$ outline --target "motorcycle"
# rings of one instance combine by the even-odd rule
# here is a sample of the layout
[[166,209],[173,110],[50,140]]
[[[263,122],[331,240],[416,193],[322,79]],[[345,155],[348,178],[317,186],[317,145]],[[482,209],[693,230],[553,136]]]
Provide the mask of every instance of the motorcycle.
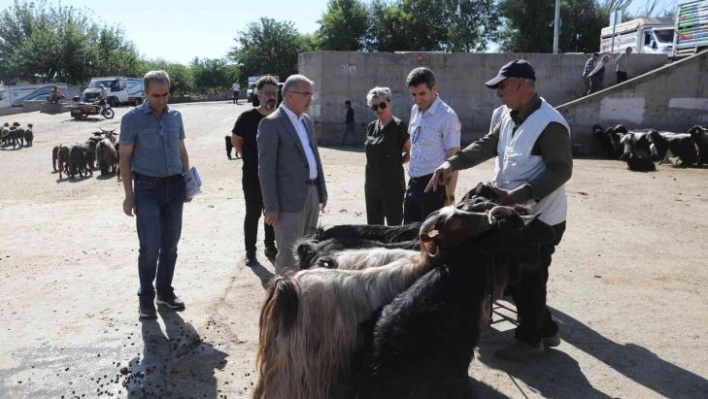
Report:
[[107,119],[111,119],[116,115],[110,104],[102,99],[98,101],[90,103],[79,103],[71,106],[70,109],[71,116],[78,120],[85,119],[89,115],[100,115]]

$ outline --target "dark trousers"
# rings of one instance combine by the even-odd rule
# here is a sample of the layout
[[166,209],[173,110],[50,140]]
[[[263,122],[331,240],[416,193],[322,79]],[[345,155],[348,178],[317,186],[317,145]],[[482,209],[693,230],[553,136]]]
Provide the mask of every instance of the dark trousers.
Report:
[[[244,222],[245,248],[247,252],[255,252],[258,232],[258,223],[263,211],[263,201],[260,184],[257,182],[243,180],[243,188],[246,206],[246,212]],[[265,242],[266,247],[275,247],[275,235],[273,226],[267,225],[264,220]]]
[[377,178],[373,175],[383,172],[379,170],[372,170],[370,173],[367,168],[367,180],[365,186],[365,199],[367,218],[367,224],[372,225],[384,225],[384,218],[388,226],[392,226],[401,225],[403,218],[403,207],[404,189],[402,180],[398,181],[393,179]]
[[616,73],[617,81],[618,84],[628,80],[628,77],[626,72],[621,71],[617,71]]
[[430,191],[428,194],[423,192],[433,174],[409,179],[408,187],[404,197],[403,218],[403,223],[407,224],[415,222],[421,222],[425,220],[429,214],[443,207],[445,203],[445,190],[443,186],[438,187],[436,191]]
[[343,134],[342,145],[346,145],[347,139],[349,135],[350,135],[354,136],[355,140],[355,145],[357,144],[356,142],[355,127],[355,123],[346,123],[345,126]]
[[[172,283],[177,256],[177,246],[181,236],[183,206],[185,195],[185,187],[182,177],[169,181],[158,179],[142,179],[137,176],[134,185],[136,224],[140,246],[138,260],[140,287],[138,294],[141,298],[150,300],[155,297],[155,287],[160,296],[172,294],[173,290]],[[156,279],[156,287],[152,285]]]
[[552,336],[558,332],[558,325],[552,318],[551,314],[546,305],[548,271],[555,248],[560,242],[566,227],[566,221],[553,226],[555,234],[555,241],[551,244],[539,245],[539,270],[524,272],[517,283],[510,286],[509,290],[516,305],[519,324],[515,332],[516,338],[531,345],[537,345],[543,338]]
[[589,86],[588,95],[604,89],[604,86],[603,77],[598,77],[594,76],[589,79]]
[[233,103],[237,103],[238,101],[239,95],[239,91],[233,91]]

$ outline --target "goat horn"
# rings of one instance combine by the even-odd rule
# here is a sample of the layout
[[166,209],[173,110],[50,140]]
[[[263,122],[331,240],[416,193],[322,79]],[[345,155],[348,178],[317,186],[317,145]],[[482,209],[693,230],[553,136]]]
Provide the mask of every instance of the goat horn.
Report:
[[489,211],[488,217],[488,221],[490,225],[495,224],[498,218],[498,216],[510,216],[514,213],[513,212],[510,208],[501,206],[496,206]]

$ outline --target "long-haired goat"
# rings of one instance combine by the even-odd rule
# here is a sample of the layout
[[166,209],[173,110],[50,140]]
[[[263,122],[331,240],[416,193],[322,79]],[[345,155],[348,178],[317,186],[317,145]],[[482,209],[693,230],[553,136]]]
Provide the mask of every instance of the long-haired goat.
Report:
[[[412,286],[384,308],[373,332],[373,344],[368,353],[364,353],[354,382],[360,398],[460,398],[468,396],[468,371],[480,333],[488,323],[498,274],[507,274],[510,263],[519,259],[510,253],[534,246],[523,232],[527,226],[519,215],[508,208],[494,208],[491,212],[499,222],[497,228],[483,235],[467,234],[464,226],[447,228],[459,242],[450,242],[449,236],[439,238],[439,247],[445,255],[445,266],[436,268],[419,279]],[[443,209],[437,223],[451,224],[465,217],[464,212]],[[554,234],[550,227],[539,221],[544,227],[532,238],[546,240]]]
[[106,138],[97,143],[95,152],[96,164],[102,175],[109,173],[113,173],[116,171],[118,162],[118,154],[114,145],[110,139]]
[[464,212],[465,218],[456,218],[453,224],[424,223],[420,230],[421,254],[418,263],[402,258],[384,266],[357,270],[316,268],[276,277],[270,285],[261,311],[259,343],[256,359],[258,378],[253,394],[253,398],[325,399],[350,383],[352,360],[361,338],[358,333],[360,324],[370,319],[376,310],[387,304],[396,296],[412,285],[414,281],[437,265],[442,256],[438,244],[441,240],[451,247],[460,243],[454,235],[448,235],[447,230],[464,230],[466,235],[480,235],[494,227],[493,210],[489,214]]

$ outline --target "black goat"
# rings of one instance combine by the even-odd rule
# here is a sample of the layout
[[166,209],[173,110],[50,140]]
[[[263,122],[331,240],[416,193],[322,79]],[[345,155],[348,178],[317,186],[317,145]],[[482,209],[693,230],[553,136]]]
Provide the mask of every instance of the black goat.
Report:
[[629,133],[622,137],[621,141],[624,146],[624,151],[620,159],[626,162],[629,169],[633,171],[652,171],[656,170],[656,167],[650,156],[650,150],[648,142],[642,144],[642,148],[637,148],[637,140],[643,137]]
[[697,125],[689,129],[688,132],[694,142],[698,152],[697,156],[696,165],[708,164],[708,129],[702,127]]
[[[487,325],[499,276],[507,273],[510,264],[520,260],[519,253],[534,253],[533,249],[521,252],[521,248],[534,248],[538,241],[550,241],[554,237],[552,228],[539,221],[535,224],[533,233],[523,234],[524,222],[517,214],[511,214],[508,218],[500,219],[496,229],[484,235],[447,248],[445,266],[430,271],[383,309],[374,329],[372,347],[362,353],[355,378],[356,386],[360,387],[359,396],[369,398],[468,398],[468,371],[481,330]],[[438,244],[443,250],[448,237],[443,237]]]
[[92,174],[92,162],[94,155],[89,146],[85,143],[81,144],[77,144],[71,147],[69,155],[69,176],[73,179],[78,174],[82,177]]
[[372,225],[340,225],[331,227],[326,229],[320,228],[313,234],[307,237],[320,241],[329,239],[348,240],[354,241],[357,240],[368,240],[389,243],[417,240],[421,224],[420,221],[406,225],[398,226]]
[[[226,135],[225,138],[225,146],[228,159],[232,159],[231,153],[233,148],[233,145],[232,140],[230,135]],[[238,151],[234,151],[235,157],[237,159],[239,159],[239,156]]]
[[607,159],[615,159],[615,149],[613,145],[612,140],[609,135],[605,129],[598,125],[594,125],[592,129],[594,137],[598,144],[600,148],[599,155]]

